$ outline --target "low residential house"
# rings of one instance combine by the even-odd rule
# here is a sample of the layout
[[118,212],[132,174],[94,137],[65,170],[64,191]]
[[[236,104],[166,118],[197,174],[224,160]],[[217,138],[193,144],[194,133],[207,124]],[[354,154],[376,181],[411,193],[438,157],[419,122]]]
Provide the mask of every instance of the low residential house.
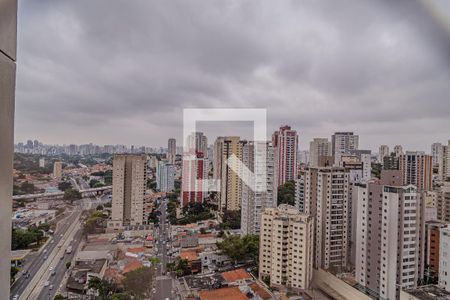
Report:
[[217,271],[220,268],[231,263],[230,258],[226,255],[222,254],[221,255],[219,250],[207,249],[206,249],[199,253],[199,257],[201,261],[202,265],[202,273],[208,273]]
[[71,271],[70,271],[66,286],[67,290],[74,293],[80,294],[84,294],[96,296],[94,291],[89,291],[88,286],[89,280],[93,277],[103,279],[108,263],[107,259],[99,259],[97,260],[80,260],[76,261]]
[[191,274],[196,274],[201,272],[202,268],[202,263],[198,254],[199,249],[188,249],[186,250],[181,250],[180,253],[180,258],[183,259],[187,260],[189,264],[189,270]]

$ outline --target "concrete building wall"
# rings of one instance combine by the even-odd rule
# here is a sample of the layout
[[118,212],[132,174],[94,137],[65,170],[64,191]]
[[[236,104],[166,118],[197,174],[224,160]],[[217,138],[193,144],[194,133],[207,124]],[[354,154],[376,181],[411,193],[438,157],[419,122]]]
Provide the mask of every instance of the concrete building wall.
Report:
[[236,137],[224,137],[223,144],[219,143],[222,147],[221,174],[219,205],[219,209],[222,211],[227,210],[231,210],[233,211],[240,210],[242,191],[241,180],[238,174],[231,169],[239,170],[239,166],[237,163],[233,166],[226,165],[225,163],[232,155],[236,156],[238,160],[242,161],[242,147],[245,142],[241,141],[239,137],[235,136]]
[[113,176],[112,199],[112,216],[111,221],[108,222],[108,227],[119,227],[130,225],[140,225],[145,224],[144,215],[144,199],[146,188],[146,169],[147,163],[145,155],[115,155],[113,163]]
[[327,157],[332,156],[332,149],[331,142],[329,142],[327,138],[314,138],[310,143],[310,152],[309,150],[310,157],[310,161],[309,163],[310,167],[318,167],[319,165],[319,158],[322,157]]
[[3,255],[0,258],[0,299],[9,299],[10,267],[10,259],[9,255],[11,248],[11,243],[10,239],[11,233],[12,190],[13,183],[12,178],[14,131],[14,106],[15,100],[16,46],[17,0],[1,0],[0,3],[0,171],[0,236],[3,237],[0,243],[0,251]]
[[450,228],[448,227],[446,228],[441,228],[440,233],[439,266],[439,285],[445,289],[446,291],[450,291]]
[[[243,163],[255,176],[255,187],[251,187],[242,182],[241,224],[241,230],[243,234],[258,234],[260,230],[261,215],[265,208],[277,207],[276,165],[274,155],[274,149],[271,143],[260,144],[257,146],[254,142],[250,142],[243,147]],[[256,187],[259,190],[264,187],[266,191],[255,191]],[[262,161],[265,157],[265,162],[258,163],[257,158]]]
[[260,263],[259,274],[259,279],[270,278],[270,286],[278,288],[286,287],[296,290],[304,290],[309,288],[313,274],[313,237],[314,233],[313,226],[314,222],[312,217],[308,215],[300,213],[295,207],[284,204],[276,208],[267,208],[262,215],[260,242],[260,255],[259,259]]
[[334,268],[338,270],[343,270],[347,264],[348,236],[349,172],[343,168],[330,167],[326,168],[310,168],[306,171],[305,178],[305,212],[315,217],[315,267],[325,269]]

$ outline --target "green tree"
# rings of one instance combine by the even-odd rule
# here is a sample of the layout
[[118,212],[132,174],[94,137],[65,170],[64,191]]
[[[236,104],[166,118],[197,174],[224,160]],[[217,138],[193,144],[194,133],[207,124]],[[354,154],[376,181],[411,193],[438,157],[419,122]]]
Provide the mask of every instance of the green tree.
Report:
[[[97,291],[101,300],[112,299],[114,299],[112,297],[118,290],[118,286],[117,288],[116,284],[110,282],[99,278],[94,276],[91,276],[88,283],[88,288],[92,289]],[[122,299],[120,298],[115,298],[118,299]]]
[[67,261],[65,265],[67,270],[68,269],[69,269],[71,265],[71,263],[69,260],[68,263]]
[[109,170],[105,172],[104,179],[105,185],[112,185],[112,170]]
[[179,257],[173,262],[167,264],[167,268],[170,272],[174,272],[178,277],[188,274],[190,270],[189,271],[190,265],[189,267],[189,262],[187,259],[183,259]]
[[64,199],[67,200],[73,201],[74,200],[81,199],[82,197],[81,193],[74,189],[70,188],[64,191]]
[[240,210],[236,211],[226,210],[223,215],[222,220],[221,228],[226,229],[233,229],[231,230],[239,229],[241,225],[241,212]]
[[146,267],[142,267],[138,269],[127,273],[124,278],[123,283],[125,290],[135,297],[139,299],[147,299],[151,298],[153,286],[153,282],[155,278],[155,273],[153,268]]
[[19,271],[19,269],[17,267],[13,266],[11,266],[10,273],[10,279],[12,284],[15,280],[15,277]]
[[72,186],[71,182],[67,181],[63,181],[58,184],[58,188],[59,190],[64,192],[65,191],[71,188],[72,188]]
[[64,300],[65,299],[64,296],[60,295],[62,294],[57,294],[54,298],[54,300]]
[[47,232],[49,231],[51,227],[50,224],[46,223],[43,223],[39,225],[38,228],[39,230],[43,230],[43,231]]
[[21,191],[25,194],[33,194],[35,192],[36,188],[33,183],[29,183],[28,181],[24,181],[20,186]]
[[278,205],[283,204],[295,205],[295,182],[293,181],[289,181],[279,187],[278,188]]
[[246,235],[242,237],[236,235],[227,237],[221,242],[217,243],[218,248],[221,252],[229,257],[236,263],[241,261],[252,260],[255,264],[258,262],[259,252],[259,236],[255,235]]

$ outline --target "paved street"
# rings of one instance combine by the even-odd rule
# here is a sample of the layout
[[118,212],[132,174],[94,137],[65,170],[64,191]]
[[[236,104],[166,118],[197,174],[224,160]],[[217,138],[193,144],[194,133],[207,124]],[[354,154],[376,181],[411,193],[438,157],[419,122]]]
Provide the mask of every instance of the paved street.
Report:
[[158,300],[175,299],[173,292],[173,279],[166,274],[166,266],[169,261],[168,250],[170,249],[169,232],[169,223],[167,219],[167,199],[164,199],[161,204],[159,208],[161,214],[159,218],[160,222],[159,223],[158,236],[156,245],[158,249],[158,258],[162,261],[158,269],[158,276],[156,282],[156,290],[155,299]]
[[[81,241],[82,235],[81,225],[79,219],[83,210],[94,209],[99,204],[104,204],[109,200],[107,195],[99,198],[92,194],[89,198],[85,198],[78,202],[74,210],[69,213],[67,217],[61,220],[58,224],[56,231],[48,244],[43,247],[38,254],[29,257],[30,262],[26,263],[24,267],[25,271],[30,274],[29,278],[22,276],[15,282],[11,289],[11,298],[17,295],[22,299],[53,299],[62,283],[66,270],[66,263],[72,260]],[[73,252],[68,255],[66,252],[67,246],[72,246]],[[86,185],[83,181],[81,185]],[[56,271],[52,276],[52,271]],[[48,286],[45,282],[48,281]]]
[[81,207],[76,205],[76,208],[64,219],[60,221],[54,234],[49,243],[42,248],[38,254],[30,258],[32,261],[26,267],[26,271],[30,274],[29,278],[22,276],[15,282],[11,290],[11,296],[20,295],[21,299],[26,299],[29,295],[24,295],[27,297],[22,297],[25,290],[29,294],[32,290],[32,284],[36,285],[38,280],[37,276],[41,273],[40,271],[44,265],[46,266],[51,263],[47,260],[50,258],[59,250],[59,246],[62,245],[70,232],[68,231],[73,227],[70,225],[74,224],[81,214]]

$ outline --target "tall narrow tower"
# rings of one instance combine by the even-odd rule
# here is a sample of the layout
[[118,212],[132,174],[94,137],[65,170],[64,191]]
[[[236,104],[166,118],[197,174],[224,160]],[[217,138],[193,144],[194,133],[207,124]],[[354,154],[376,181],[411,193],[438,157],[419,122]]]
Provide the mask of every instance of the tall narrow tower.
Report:
[[278,168],[278,172],[277,185],[279,186],[284,184],[288,181],[293,181],[297,178],[298,144],[298,135],[296,131],[291,129],[291,127],[286,125],[282,127],[272,135],[272,143],[276,150],[276,156]]

